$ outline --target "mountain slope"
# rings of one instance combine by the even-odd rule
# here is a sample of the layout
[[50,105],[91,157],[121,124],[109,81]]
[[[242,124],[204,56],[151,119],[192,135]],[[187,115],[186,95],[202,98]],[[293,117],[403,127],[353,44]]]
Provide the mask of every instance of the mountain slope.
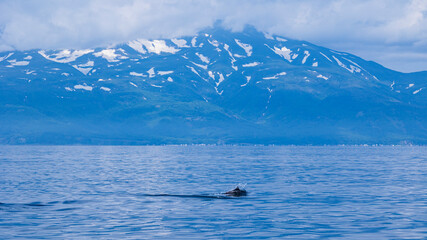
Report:
[[263,143],[296,144],[379,143],[427,143],[427,99],[426,94],[427,72],[406,74],[393,71],[353,55],[328,49],[305,42],[264,34],[248,26],[243,32],[235,33],[219,28],[206,29],[195,36],[174,39],[152,40],[140,39],[106,49],[102,48],[83,50],[40,50],[8,52],[0,53],[0,143],[36,143],[133,144],[194,143]]

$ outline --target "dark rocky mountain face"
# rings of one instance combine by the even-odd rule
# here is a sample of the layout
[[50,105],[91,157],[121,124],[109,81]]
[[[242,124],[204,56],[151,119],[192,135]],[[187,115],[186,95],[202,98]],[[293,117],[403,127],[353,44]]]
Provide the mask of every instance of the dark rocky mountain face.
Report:
[[274,144],[347,144],[379,143],[386,144],[413,143],[427,144],[427,72],[405,74],[388,69],[350,54],[336,51],[309,43],[261,33],[249,27],[242,32],[232,32],[219,28],[206,29],[195,36],[174,39],[152,40],[140,39],[113,47],[82,50],[41,50],[6,52],[0,53],[0,143],[77,144],[170,144],[193,143],[251,143]]

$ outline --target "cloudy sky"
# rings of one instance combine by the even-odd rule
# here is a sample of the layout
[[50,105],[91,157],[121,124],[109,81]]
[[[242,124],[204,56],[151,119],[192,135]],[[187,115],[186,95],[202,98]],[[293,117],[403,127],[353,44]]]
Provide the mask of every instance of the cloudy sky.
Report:
[[238,32],[246,24],[254,25],[259,30],[311,42],[323,46],[352,53],[369,60],[373,60],[387,67],[404,72],[427,70],[427,0],[271,0],[42,0],[0,0],[0,51],[13,50],[24,50],[38,48],[56,49],[61,48],[90,48],[100,46],[106,46],[139,38],[167,38],[193,34],[206,27],[211,26],[218,20],[222,20],[224,27]]

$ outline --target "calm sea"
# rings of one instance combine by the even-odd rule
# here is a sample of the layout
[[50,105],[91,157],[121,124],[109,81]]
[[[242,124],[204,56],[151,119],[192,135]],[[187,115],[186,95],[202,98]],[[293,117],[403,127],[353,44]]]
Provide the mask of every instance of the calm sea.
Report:
[[[265,239],[427,239],[427,147],[407,146],[336,146],[314,147],[280,146],[0,146],[0,239],[26,238],[48,239]],[[233,188],[238,184],[245,185],[249,195],[242,197],[224,197],[221,193]],[[170,194],[175,196],[148,196],[151,194]]]

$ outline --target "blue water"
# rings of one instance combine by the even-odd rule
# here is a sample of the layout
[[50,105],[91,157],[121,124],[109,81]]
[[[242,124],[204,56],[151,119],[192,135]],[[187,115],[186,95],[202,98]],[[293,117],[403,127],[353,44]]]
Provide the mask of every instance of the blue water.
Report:
[[[364,147],[360,146],[295,147],[261,146],[137,146],[133,147],[113,146],[0,146],[0,235],[0,239],[22,238],[87,239],[259,239],[269,238],[298,239],[427,239],[427,147],[401,146]],[[232,189],[236,184],[246,184],[248,195],[244,197],[208,198],[190,195],[224,196],[220,193]],[[149,196],[145,194],[173,194],[178,196]]]

